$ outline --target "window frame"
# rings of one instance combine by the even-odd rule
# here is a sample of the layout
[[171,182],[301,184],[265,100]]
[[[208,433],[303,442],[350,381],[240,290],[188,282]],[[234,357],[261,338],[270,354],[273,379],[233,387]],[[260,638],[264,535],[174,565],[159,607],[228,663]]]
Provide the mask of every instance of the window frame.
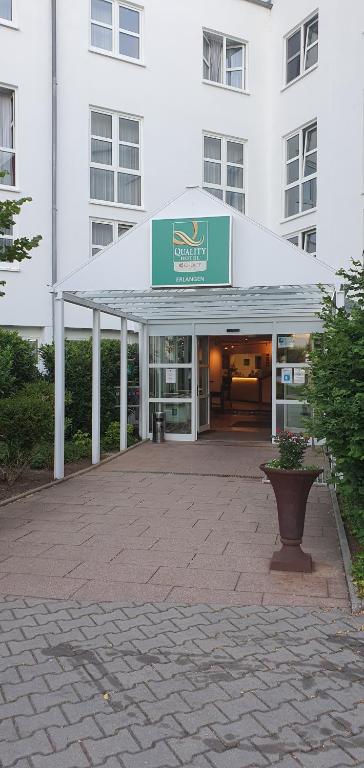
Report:
[[[313,225],[304,229],[295,231],[283,236],[289,242],[294,246],[299,248],[309,255],[315,258],[317,257],[317,225]],[[305,247],[305,237],[309,234],[314,232],[316,233],[316,251],[312,252],[308,251]],[[298,237],[298,244],[292,243],[291,238]]]
[[[247,215],[247,141],[248,140],[207,131],[203,131],[202,138],[202,188],[206,191],[212,194],[211,189],[218,189],[222,191],[222,197],[214,196],[230,206],[226,199],[228,192],[235,192],[243,195],[243,209],[242,211],[234,206],[231,206],[240,213]],[[212,182],[205,182],[205,162],[220,163],[221,169],[221,181],[219,185]],[[221,160],[205,157],[205,138],[218,139],[221,143]],[[228,173],[228,166],[243,168],[243,187],[233,187],[227,183]],[[243,164],[234,163],[233,161],[228,161],[228,142],[243,145]]]
[[[119,235],[118,232],[119,225],[127,226],[130,230],[134,225],[134,223],[112,219],[106,219],[99,217],[90,217],[89,222],[89,245],[90,243],[89,253],[90,259],[95,258],[98,254],[111,245],[123,235]],[[99,247],[93,244],[93,236],[92,238],[93,230],[92,223],[101,224],[107,224],[112,226],[113,230],[113,237],[111,241],[107,246]],[[97,253],[93,254],[93,248],[98,248]]]
[[[305,176],[304,171],[305,163],[307,158],[315,152],[318,160],[318,122],[316,117],[304,125],[291,132],[283,137],[283,156],[284,160],[283,167],[283,221],[289,220],[293,218],[315,212],[317,210],[318,174],[318,161],[316,161],[316,168],[315,172]],[[316,202],[314,206],[303,210],[303,187],[305,183],[316,180]],[[296,187],[299,186],[299,210],[289,215],[286,212],[286,192]],[[287,149],[289,140],[297,136],[299,137],[299,144],[298,153],[294,157],[288,158],[288,154]],[[306,145],[307,137],[309,130],[314,128],[316,126],[316,147],[312,150],[307,150]],[[288,182],[288,167],[298,161],[299,174],[296,180]]]
[[[112,8],[112,23],[108,24],[92,19],[92,0],[89,0],[89,47],[90,51],[131,63],[144,66],[144,7],[136,3],[130,2],[124,2],[124,0],[110,0]],[[119,26],[119,7],[123,7],[139,13],[139,33],[130,32],[129,30],[125,30]],[[139,57],[137,58],[120,53],[119,46],[119,35],[120,31],[128,35],[139,38]],[[92,43],[92,24],[112,30],[112,45],[111,50],[98,47]]]
[[3,180],[5,183],[0,182],[0,191],[18,191],[18,172],[17,129],[17,89],[13,86],[0,82],[0,90],[9,91],[12,95],[12,125],[13,147],[0,146],[0,151],[6,152],[14,156],[14,184],[6,183],[6,176]]
[[[301,78],[316,68],[318,64],[319,59],[317,55],[317,61],[309,67],[305,67],[308,51],[319,45],[319,34],[317,41],[307,46],[308,32],[309,28],[316,20],[319,24],[319,9],[317,9],[311,13],[301,22],[284,36],[284,87],[287,87]],[[300,34],[300,48],[299,53],[295,54],[294,56],[288,57],[288,41],[299,32]],[[288,64],[299,55],[300,57],[300,70],[298,75],[288,81]]]
[[[90,172],[89,187],[89,201],[93,204],[139,210],[143,210],[144,206],[144,193],[143,152],[143,118],[139,116],[118,112],[98,107],[89,106],[89,168]],[[114,173],[113,186],[114,198],[112,201],[99,199],[91,197],[91,169],[94,168],[109,171]],[[118,201],[118,173],[134,175],[140,178],[140,204],[136,205]],[[92,139],[101,139],[103,141],[110,141],[112,148],[112,161],[110,165],[92,161]],[[92,125],[92,113],[94,112],[108,116],[112,118],[112,139],[97,136],[91,133]],[[119,148],[121,143],[133,147],[138,147],[139,153],[139,170],[119,166]],[[120,142],[119,125],[119,118],[137,122],[139,126],[139,145],[126,142]]]
[[[5,262],[0,260],[0,271],[16,272],[20,272],[20,262],[15,261],[13,262]],[[2,234],[0,231],[0,242],[3,240],[10,240],[14,241],[18,237],[16,225],[12,225],[12,234]]]
[[11,0],[12,11],[11,12],[11,19],[8,19],[0,15],[0,27],[1,25],[12,28],[16,28],[17,27],[16,20],[16,8],[17,0]]
[[[247,84],[248,78],[248,40],[207,28],[203,27],[202,32],[202,80],[204,84],[216,86],[240,93],[248,93],[248,88]],[[221,38],[223,42],[222,55],[222,81],[220,82],[205,78],[204,73],[204,63],[210,67],[210,63],[205,59],[204,52],[204,42],[206,39],[209,45],[206,35],[210,35]],[[227,41],[235,42],[242,47],[242,63],[241,67],[236,67],[228,68],[226,65],[226,59]],[[227,72],[242,71],[242,88],[227,84]]]

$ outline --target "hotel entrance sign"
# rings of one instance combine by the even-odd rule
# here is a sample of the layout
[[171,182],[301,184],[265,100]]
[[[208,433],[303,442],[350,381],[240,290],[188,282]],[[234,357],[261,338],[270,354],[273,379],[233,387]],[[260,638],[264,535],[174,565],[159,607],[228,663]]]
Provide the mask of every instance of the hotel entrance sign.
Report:
[[157,219],[152,221],[151,266],[151,281],[152,287],[220,286],[231,285],[231,217],[227,216],[184,219]]

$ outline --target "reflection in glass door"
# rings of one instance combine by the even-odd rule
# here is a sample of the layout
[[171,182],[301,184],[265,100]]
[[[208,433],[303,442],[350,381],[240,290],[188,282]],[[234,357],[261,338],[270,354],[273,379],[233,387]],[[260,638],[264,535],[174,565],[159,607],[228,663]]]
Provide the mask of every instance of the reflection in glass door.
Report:
[[197,396],[198,432],[202,432],[210,429],[210,403],[209,380],[209,337],[197,337],[198,384],[197,387]]

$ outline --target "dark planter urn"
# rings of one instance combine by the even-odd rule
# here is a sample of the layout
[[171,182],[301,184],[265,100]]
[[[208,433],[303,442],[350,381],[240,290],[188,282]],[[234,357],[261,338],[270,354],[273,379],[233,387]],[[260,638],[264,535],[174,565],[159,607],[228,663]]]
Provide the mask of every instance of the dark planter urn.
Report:
[[281,550],[274,552],[270,565],[270,570],[312,573],[312,560],[311,555],[302,551],[301,544],[303,535],[307,500],[312,484],[322,472],[322,469],[312,470],[285,470],[274,468],[270,468],[263,464],[259,466],[270,481],[274,491],[277,505],[280,536],[282,544]]

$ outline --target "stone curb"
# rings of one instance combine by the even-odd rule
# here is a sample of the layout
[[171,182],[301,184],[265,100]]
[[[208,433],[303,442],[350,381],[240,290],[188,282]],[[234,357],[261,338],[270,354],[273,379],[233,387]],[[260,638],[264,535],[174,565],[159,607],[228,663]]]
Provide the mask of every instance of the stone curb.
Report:
[[95,469],[116,459],[130,451],[149,441],[148,438],[140,441],[124,450],[110,456],[109,456],[98,463],[77,471],[68,475],[61,479],[57,479],[45,484],[41,485],[17,495],[4,500],[0,502],[0,508],[32,495],[46,489],[67,481],[73,478],[87,473]]
[[334,485],[328,484],[330,492],[331,500],[335,518],[340,546],[341,550],[345,573],[348,588],[352,614],[356,615],[362,613],[364,610],[364,602],[359,596],[351,575],[352,563],[351,553],[348,543],[344,526],[342,519],[336,492]]

